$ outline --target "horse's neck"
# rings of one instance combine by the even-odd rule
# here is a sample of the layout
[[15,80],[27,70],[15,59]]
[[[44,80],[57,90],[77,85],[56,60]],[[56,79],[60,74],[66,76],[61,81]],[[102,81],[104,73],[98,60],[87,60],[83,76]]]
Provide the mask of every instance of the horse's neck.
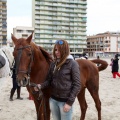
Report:
[[41,83],[45,80],[48,73],[49,67],[49,63],[48,63],[43,55],[42,55],[38,57],[33,61],[33,65],[31,69],[31,79],[33,80],[34,78],[34,82],[39,83]]

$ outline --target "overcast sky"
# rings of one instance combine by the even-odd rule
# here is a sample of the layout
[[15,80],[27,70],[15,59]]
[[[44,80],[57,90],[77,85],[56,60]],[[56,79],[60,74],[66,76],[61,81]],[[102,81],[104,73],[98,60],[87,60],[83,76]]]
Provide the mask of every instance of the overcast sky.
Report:
[[[120,31],[120,0],[87,0],[87,35],[91,35],[101,33],[108,31]],[[8,17],[7,19],[8,35],[8,39],[10,39],[11,32],[12,34],[13,32],[13,28],[17,26],[27,26],[31,27],[32,25],[32,0],[7,0],[7,8],[8,6],[7,13]]]
[[8,30],[7,28],[8,39],[10,39],[11,35],[12,32],[13,34],[13,28],[15,28],[17,26],[25,26],[32,27],[32,0],[7,0],[7,17],[8,15],[7,20],[7,24]]

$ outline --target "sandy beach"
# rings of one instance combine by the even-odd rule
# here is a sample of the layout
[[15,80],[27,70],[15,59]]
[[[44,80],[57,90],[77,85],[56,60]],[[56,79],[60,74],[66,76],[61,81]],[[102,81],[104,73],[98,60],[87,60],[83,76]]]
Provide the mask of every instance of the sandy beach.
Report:
[[[9,77],[0,78],[0,120],[36,120],[36,113],[33,101],[27,99],[28,97],[28,93],[25,87],[22,87],[21,93],[21,97],[23,97],[23,100],[17,100],[16,97],[16,92],[14,96],[14,101],[9,101],[10,89],[11,91],[12,85],[12,80],[10,76],[7,76]],[[120,120],[120,78],[117,77],[116,79],[112,78],[111,67],[112,66],[108,66],[106,70],[100,72],[99,88],[99,92],[100,98],[102,105],[102,120]],[[97,120],[97,110],[96,110],[94,102],[91,96],[87,90],[86,91],[86,99],[88,106],[88,107],[85,120]],[[74,107],[73,120],[80,120],[80,108],[77,99],[76,100],[74,104]],[[105,59],[108,63],[109,65],[110,63],[110,59]],[[120,62],[120,60],[118,61]],[[120,65],[120,63],[118,64]]]

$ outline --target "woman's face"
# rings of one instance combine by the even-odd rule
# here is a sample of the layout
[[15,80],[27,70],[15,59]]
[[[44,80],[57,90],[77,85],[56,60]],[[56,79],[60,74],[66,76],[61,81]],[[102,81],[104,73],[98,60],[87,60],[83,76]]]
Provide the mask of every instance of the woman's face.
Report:
[[58,58],[62,57],[61,56],[60,52],[56,44],[55,49],[55,56]]

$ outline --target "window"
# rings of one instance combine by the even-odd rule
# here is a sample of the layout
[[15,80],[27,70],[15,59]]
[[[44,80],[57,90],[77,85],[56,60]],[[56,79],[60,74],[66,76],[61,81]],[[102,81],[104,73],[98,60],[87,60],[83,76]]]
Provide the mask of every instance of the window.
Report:
[[32,33],[34,31],[30,30],[27,30],[28,33]]
[[18,33],[24,32],[21,30],[17,30]]

